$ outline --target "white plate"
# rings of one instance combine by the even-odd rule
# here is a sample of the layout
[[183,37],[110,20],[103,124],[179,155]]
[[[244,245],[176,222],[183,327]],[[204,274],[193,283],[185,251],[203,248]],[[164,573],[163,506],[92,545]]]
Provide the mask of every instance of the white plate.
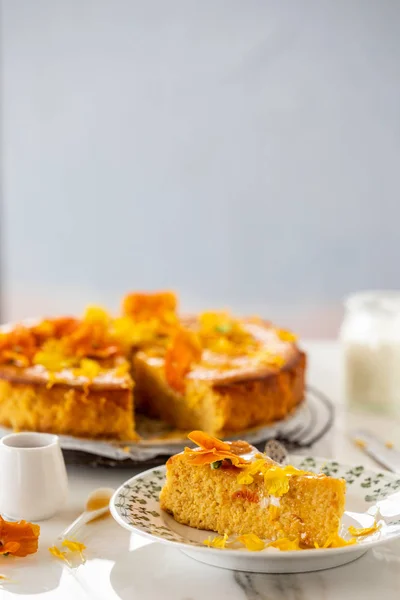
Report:
[[110,503],[111,512],[116,521],[125,528],[158,542],[178,547],[187,555],[201,562],[228,569],[264,573],[292,573],[314,571],[334,567],[348,563],[362,556],[369,548],[400,537],[400,477],[387,472],[368,470],[361,466],[350,467],[331,460],[310,457],[292,456],[290,462],[295,466],[315,472],[323,472],[329,475],[345,478],[347,486],[345,514],[342,520],[341,535],[348,538],[347,526],[370,527],[377,516],[381,529],[372,535],[359,540],[357,544],[341,548],[317,549],[282,552],[271,548],[260,552],[250,552],[246,550],[208,548],[202,542],[210,536],[210,532],[199,530],[179,524],[169,515],[159,508],[159,493],[165,481],[165,467],[153,468],[130,479],[117,490]]

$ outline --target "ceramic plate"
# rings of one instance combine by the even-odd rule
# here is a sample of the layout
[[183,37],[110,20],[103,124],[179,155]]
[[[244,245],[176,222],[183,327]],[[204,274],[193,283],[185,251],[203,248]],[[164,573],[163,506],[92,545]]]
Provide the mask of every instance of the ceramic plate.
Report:
[[400,477],[387,472],[369,470],[361,466],[350,467],[331,460],[300,456],[291,456],[290,463],[299,468],[346,479],[347,486],[345,515],[342,520],[341,536],[348,538],[347,528],[351,525],[362,528],[372,526],[376,516],[382,527],[372,535],[359,539],[357,544],[341,548],[329,549],[317,549],[282,552],[272,548],[259,552],[250,552],[246,550],[208,548],[202,542],[210,536],[210,532],[195,529],[179,524],[169,515],[159,508],[159,493],[165,481],[165,466],[151,469],[130,479],[117,490],[111,501],[110,507],[113,516],[119,524],[131,531],[150,538],[154,541],[179,547],[185,554],[201,562],[228,569],[269,573],[289,573],[313,571],[339,566],[359,558],[371,547],[400,537]]

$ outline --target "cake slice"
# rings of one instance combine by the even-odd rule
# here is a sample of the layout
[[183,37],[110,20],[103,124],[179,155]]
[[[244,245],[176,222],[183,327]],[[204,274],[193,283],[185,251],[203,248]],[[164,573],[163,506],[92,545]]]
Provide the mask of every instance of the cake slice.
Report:
[[345,481],[321,474],[317,475],[291,466],[280,466],[246,442],[223,442],[198,431],[194,431],[188,437],[200,447],[193,450],[188,448],[183,452],[172,457],[167,462],[167,479],[160,495],[161,508],[171,514],[177,522],[196,528],[208,530],[223,534],[252,534],[263,540],[290,542],[292,548],[304,548],[325,547],[338,543],[340,521],[345,507]]

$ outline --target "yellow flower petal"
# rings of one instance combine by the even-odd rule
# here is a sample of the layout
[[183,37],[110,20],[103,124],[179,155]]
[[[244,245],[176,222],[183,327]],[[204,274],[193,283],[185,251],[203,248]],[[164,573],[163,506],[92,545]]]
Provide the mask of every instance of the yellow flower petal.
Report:
[[242,485],[248,485],[253,483],[255,475],[263,475],[264,479],[265,489],[268,494],[279,497],[288,492],[289,488],[289,480],[292,475],[303,475],[308,473],[291,466],[282,467],[278,465],[273,465],[264,459],[260,459],[255,461],[241,471],[237,478],[237,482]]
[[351,535],[355,537],[361,537],[370,535],[378,531],[381,527],[381,525],[379,525],[375,522],[373,526],[366,528],[357,528],[353,526],[349,526],[348,530]]
[[86,358],[81,358],[80,364],[78,368],[74,369],[74,374],[77,376],[81,376],[86,378],[91,381],[99,375],[101,371],[101,367],[98,361],[92,359]]
[[71,566],[66,556],[66,552],[62,552],[55,546],[49,548],[49,552],[56,558],[62,560],[68,564],[70,566]]
[[279,539],[271,542],[266,545],[267,548],[272,547],[272,548],[276,548],[282,551],[285,551],[300,550],[300,547],[299,540],[291,540],[288,538],[281,538]]
[[76,552],[80,554],[82,560],[86,560],[83,554],[83,552],[86,548],[86,546],[82,543],[65,539],[62,541],[62,545],[72,552]]
[[228,538],[228,534],[224,534],[224,536],[217,536],[213,538],[210,537],[203,542],[205,546],[216,548],[225,549]]
[[294,342],[297,340],[297,336],[292,332],[287,330],[281,329],[276,329],[276,333],[280,340],[286,342]]
[[277,519],[280,513],[280,509],[279,507],[274,505],[270,505],[268,511],[268,517],[270,521],[273,521]]
[[326,544],[323,544],[322,548],[338,548],[356,544],[356,539],[345,540],[337,533],[332,533],[327,539],[325,543]]
[[110,322],[110,317],[106,310],[101,307],[97,306],[88,306],[85,312],[83,317],[86,322],[93,323],[98,323],[107,326]]
[[245,534],[238,537],[238,541],[239,541],[244,544],[248,551],[260,551],[264,549],[265,548],[265,544],[259,537],[254,534],[249,533],[251,534]]
[[285,474],[281,473],[268,473],[268,472],[264,474],[265,489],[268,493],[273,496],[280,497],[287,493],[289,489],[289,478]]

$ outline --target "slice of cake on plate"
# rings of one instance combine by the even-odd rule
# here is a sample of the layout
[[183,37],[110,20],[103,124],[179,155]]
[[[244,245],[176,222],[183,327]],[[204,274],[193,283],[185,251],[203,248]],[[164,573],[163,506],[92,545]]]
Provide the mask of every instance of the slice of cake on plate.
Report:
[[209,530],[221,534],[251,534],[261,539],[274,541],[277,548],[290,549],[325,547],[340,544],[339,527],[345,504],[345,480],[300,470],[292,466],[281,466],[245,442],[223,442],[197,430],[188,437],[199,446],[193,450],[188,448],[167,460],[167,479],[160,496],[161,508],[171,514],[176,521],[195,528]]

